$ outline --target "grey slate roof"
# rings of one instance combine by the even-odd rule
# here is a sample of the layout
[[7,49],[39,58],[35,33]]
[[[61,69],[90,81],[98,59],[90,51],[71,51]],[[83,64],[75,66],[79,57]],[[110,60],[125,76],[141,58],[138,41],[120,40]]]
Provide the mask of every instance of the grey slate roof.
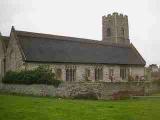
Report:
[[25,55],[26,59],[26,61],[31,62],[46,62],[55,63],[53,62],[60,63],[82,63],[87,64],[85,63],[102,64],[112,64],[141,65],[145,65],[145,61],[132,45],[119,45],[109,44],[101,41],[91,40],[79,38],[67,37],[63,36],[51,35],[35,33],[20,31],[16,31],[17,37],[19,39],[21,47]]

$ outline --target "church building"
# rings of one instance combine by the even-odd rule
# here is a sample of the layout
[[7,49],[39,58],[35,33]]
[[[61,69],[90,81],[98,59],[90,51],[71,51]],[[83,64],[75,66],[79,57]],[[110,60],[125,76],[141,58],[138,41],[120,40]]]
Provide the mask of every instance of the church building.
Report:
[[41,65],[48,65],[56,75],[56,79],[62,80],[68,82],[81,82],[85,81],[98,82],[100,81],[105,82],[126,82],[131,78],[134,80],[144,80],[144,67],[146,63],[143,58],[131,42],[130,43],[129,35],[128,16],[116,13],[114,13],[102,17],[102,40],[94,40],[79,38],[64,36],[46,34],[29,32],[16,30],[13,26],[9,37],[4,36],[0,34],[0,73],[1,79],[7,71],[13,71],[26,70],[33,69]]

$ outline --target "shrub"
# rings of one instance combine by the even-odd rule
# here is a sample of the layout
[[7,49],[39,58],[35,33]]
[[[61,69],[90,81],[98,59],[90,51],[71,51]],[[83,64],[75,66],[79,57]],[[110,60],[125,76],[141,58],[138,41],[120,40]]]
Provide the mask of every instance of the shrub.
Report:
[[53,85],[57,87],[62,81],[58,80],[55,79],[55,75],[56,74],[52,73],[51,68],[50,70],[48,66],[39,66],[39,67],[33,70],[23,70],[18,72],[12,71],[7,72],[2,81],[3,83],[14,84],[48,84]]

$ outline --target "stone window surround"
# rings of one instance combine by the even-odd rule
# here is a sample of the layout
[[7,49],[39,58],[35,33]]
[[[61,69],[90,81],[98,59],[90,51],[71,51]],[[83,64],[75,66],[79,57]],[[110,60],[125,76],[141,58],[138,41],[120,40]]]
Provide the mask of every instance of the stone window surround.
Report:
[[91,73],[90,69],[89,68],[85,68],[85,73],[86,77],[90,77]]
[[109,67],[108,71],[109,73],[109,79],[112,83],[113,82],[114,76],[114,71],[113,67]]
[[95,66],[94,71],[95,77],[95,81],[99,81],[103,80],[103,66]]
[[120,67],[120,76],[122,79],[123,80],[127,78],[128,78],[128,68],[126,67]]
[[111,32],[111,28],[107,28],[107,36],[110,37],[112,33]]
[[67,65],[65,66],[66,76],[66,81],[70,82],[75,81],[76,81],[76,70],[77,66],[75,65]]
[[124,39],[125,36],[125,30],[122,26],[121,28],[121,34]]

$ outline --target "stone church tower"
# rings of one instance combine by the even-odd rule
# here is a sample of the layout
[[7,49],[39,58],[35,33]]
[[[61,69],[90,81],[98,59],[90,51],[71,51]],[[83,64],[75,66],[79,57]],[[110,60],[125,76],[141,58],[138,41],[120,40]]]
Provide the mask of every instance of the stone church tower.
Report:
[[109,14],[108,16],[103,16],[102,19],[102,41],[108,42],[111,43],[125,44],[129,44],[130,43],[129,38],[129,32],[128,21],[128,17],[126,15],[115,13],[111,14],[113,15]]

